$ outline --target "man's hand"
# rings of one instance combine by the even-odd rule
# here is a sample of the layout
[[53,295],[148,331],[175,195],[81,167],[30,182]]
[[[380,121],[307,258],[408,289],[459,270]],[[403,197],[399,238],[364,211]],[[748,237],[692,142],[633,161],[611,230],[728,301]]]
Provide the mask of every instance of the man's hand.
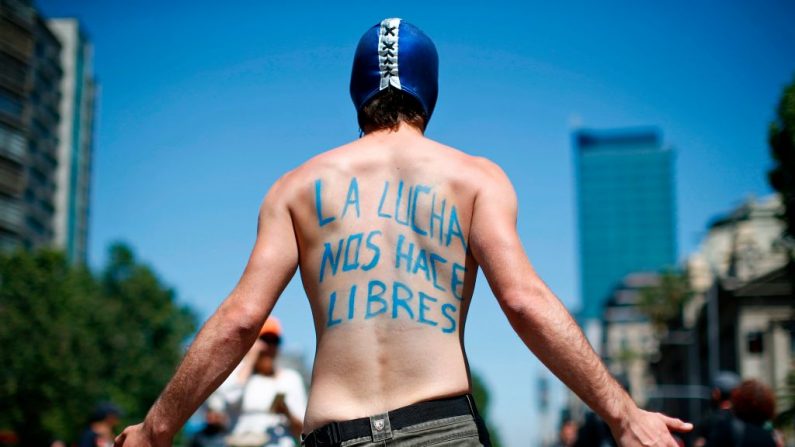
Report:
[[168,447],[172,445],[172,440],[168,439],[156,439],[155,435],[141,423],[136,425],[127,427],[115,440],[114,447]]
[[281,414],[287,417],[288,419],[292,419],[293,417],[284,399],[282,394],[282,398],[278,398],[278,394],[277,397],[274,401],[271,407],[271,412],[275,414]]
[[676,447],[679,445],[674,439],[670,432],[686,432],[692,430],[693,426],[678,419],[669,417],[660,413],[649,412],[636,408],[616,427],[611,427],[613,435],[621,447],[654,446]]

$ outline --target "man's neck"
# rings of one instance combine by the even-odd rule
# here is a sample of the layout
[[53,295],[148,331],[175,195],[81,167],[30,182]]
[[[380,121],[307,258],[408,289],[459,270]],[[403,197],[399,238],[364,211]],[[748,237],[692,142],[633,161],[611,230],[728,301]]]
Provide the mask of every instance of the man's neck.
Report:
[[381,129],[363,134],[362,139],[382,140],[391,139],[400,139],[408,137],[423,137],[424,135],[423,131],[404,122],[400,122],[397,130],[387,129]]

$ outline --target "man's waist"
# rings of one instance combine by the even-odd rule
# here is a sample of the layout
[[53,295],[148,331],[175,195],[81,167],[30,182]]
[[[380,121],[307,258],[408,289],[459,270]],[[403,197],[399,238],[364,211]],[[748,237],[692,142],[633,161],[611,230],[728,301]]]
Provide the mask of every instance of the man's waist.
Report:
[[[399,356],[394,356],[384,365],[376,365],[356,363],[348,368],[328,368],[330,362],[325,358],[325,364],[314,371],[304,423],[306,432],[311,431],[329,422],[350,420],[399,408],[415,403],[432,400],[445,396],[459,396],[470,392],[469,380],[464,362],[460,360],[461,366],[451,366],[460,363],[446,358],[443,362],[431,361],[418,365],[410,359],[404,359],[402,365],[398,360]],[[355,363],[342,359],[339,364],[343,365]],[[429,366],[436,368],[432,371],[425,371]],[[321,359],[316,359],[315,365],[320,365]],[[416,365],[414,372],[407,369]]]
[[467,415],[478,416],[474,401],[470,393],[458,396],[443,398],[420,402],[378,414],[367,417],[329,423],[302,437],[305,447],[315,447],[335,445],[353,439],[370,436],[376,437],[381,433],[385,433],[428,421]]

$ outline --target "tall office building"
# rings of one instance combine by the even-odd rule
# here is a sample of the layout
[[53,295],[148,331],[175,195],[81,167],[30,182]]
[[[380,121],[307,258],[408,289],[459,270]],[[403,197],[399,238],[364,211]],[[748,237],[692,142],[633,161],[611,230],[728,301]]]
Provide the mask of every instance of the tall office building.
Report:
[[55,211],[54,197],[56,188],[55,173],[58,162],[58,134],[61,72],[60,65],[60,43],[28,0],[0,0],[0,249],[23,247],[29,249],[51,244],[53,240],[53,218]]
[[92,66],[93,50],[91,45],[76,19],[51,19],[48,24],[58,38],[62,46],[60,62],[64,73],[61,82],[61,91],[58,157],[59,163],[56,175],[57,188],[55,197],[54,236],[55,245],[64,249],[71,260],[85,263],[87,249],[91,169],[92,161],[94,116],[96,89]]
[[663,147],[659,133],[655,129],[639,128],[607,131],[579,130],[574,133],[582,308],[579,317],[586,326],[586,332],[593,344],[598,334],[589,333],[587,321],[595,321],[601,316],[604,304],[614,289],[627,274],[635,272],[655,272],[668,266],[674,266],[676,258],[674,179],[674,155],[672,149]]

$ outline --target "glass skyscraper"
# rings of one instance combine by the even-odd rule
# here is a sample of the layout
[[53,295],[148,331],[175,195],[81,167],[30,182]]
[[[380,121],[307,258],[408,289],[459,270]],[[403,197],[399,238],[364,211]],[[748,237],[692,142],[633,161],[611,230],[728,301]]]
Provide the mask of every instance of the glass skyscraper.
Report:
[[655,272],[675,264],[676,255],[674,179],[674,155],[672,149],[663,147],[658,130],[649,128],[614,130],[577,130],[574,135],[582,308],[579,317],[582,322],[601,318],[604,304],[612,291],[627,274],[635,272]]

